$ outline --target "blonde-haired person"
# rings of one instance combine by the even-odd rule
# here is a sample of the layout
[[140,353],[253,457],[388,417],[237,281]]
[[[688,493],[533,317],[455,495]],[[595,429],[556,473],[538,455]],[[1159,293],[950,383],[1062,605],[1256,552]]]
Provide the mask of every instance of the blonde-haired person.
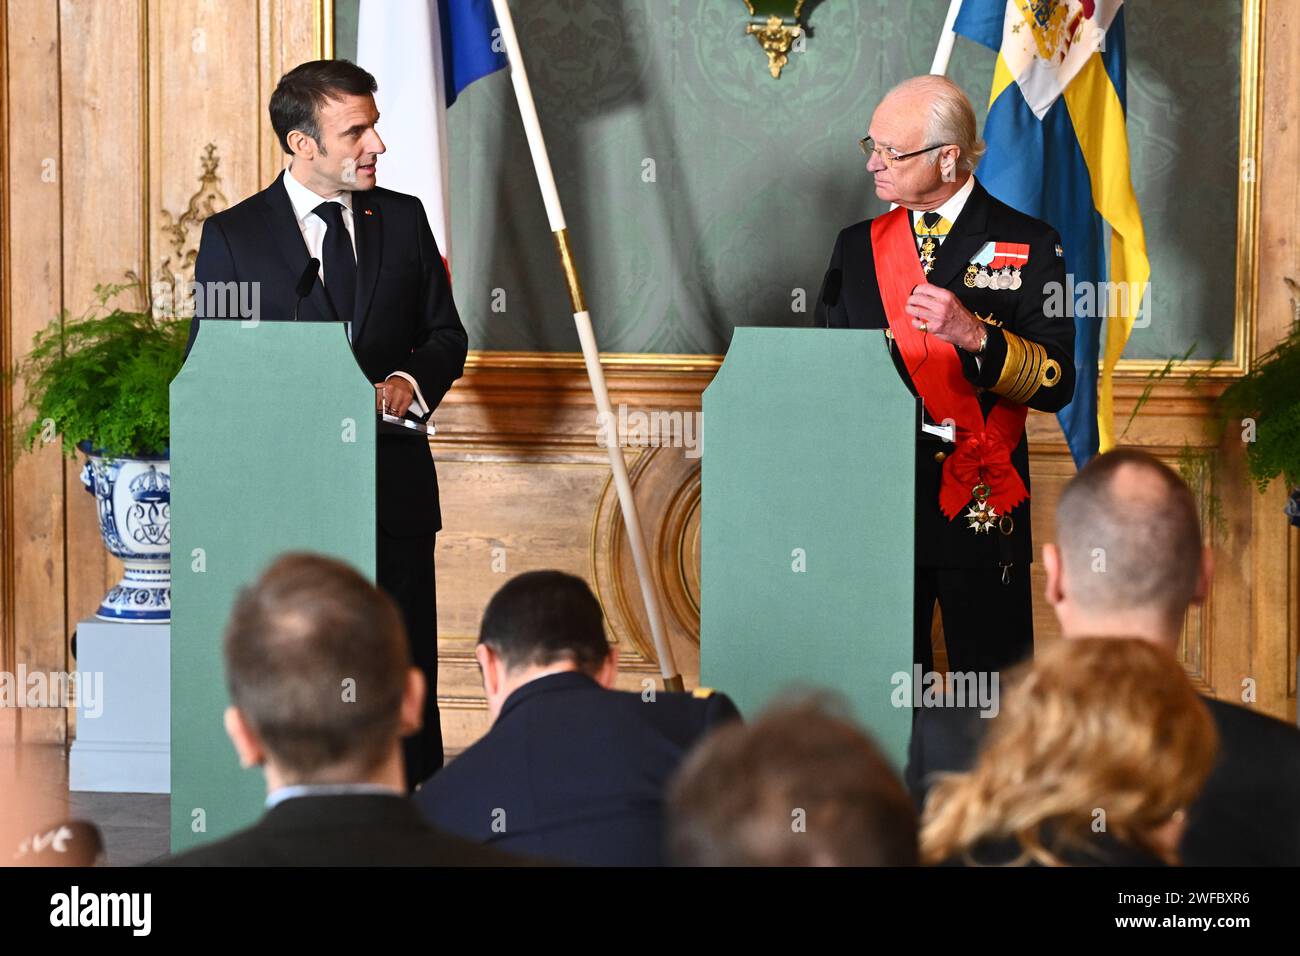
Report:
[[1001,718],[992,729],[971,772],[946,776],[933,788],[924,809],[920,842],[923,862],[963,865],[1179,865],[1178,845],[1185,827],[1185,808],[1195,799],[1215,763],[1218,736],[1209,712],[1176,660],[1153,643],[1135,638],[1082,638],[1056,643],[1015,674]]

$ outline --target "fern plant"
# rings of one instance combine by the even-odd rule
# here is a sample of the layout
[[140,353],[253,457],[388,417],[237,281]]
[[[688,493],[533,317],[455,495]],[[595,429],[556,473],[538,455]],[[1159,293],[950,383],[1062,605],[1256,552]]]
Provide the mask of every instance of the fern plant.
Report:
[[[144,287],[139,282],[96,286],[96,301],[81,317],[71,318],[66,311],[35,335],[32,349],[15,370],[27,389],[24,410],[33,417],[18,429],[28,450],[56,430],[65,454],[72,457],[79,443],[108,458],[166,454],[169,446],[169,384],[182,365],[188,332],[187,320],[154,316]],[[127,290],[135,290],[146,307],[137,310],[109,304]]]
[[1300,322],[1295,322],[1285,339],[1258,360],[1251,371],[1225,389],[1218,400],[1218,408],[1225,426],[1241,422],[1246,443],[1248,471],[1262,493],[1274,478],[1281,476],[1292,490],[1300,486]]

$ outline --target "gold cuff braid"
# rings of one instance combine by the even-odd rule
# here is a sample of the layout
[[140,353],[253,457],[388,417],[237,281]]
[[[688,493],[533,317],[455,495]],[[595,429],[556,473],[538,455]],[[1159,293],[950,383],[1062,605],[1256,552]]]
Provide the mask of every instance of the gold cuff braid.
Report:
[[1006,356],[999,378],[990,390],[1014,402],[1025,405],[1041,387],[1053,388],[1061,378],[1060,364],[1047,356],[1046,348],[1039,344],[1003,330],[1003,334],[1006,344]]

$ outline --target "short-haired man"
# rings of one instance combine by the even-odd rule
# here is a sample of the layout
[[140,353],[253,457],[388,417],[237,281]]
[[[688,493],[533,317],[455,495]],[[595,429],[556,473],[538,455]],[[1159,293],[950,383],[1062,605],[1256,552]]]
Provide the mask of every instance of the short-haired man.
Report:
[[[201,319],[237,318],[209,299],[209,292],[256,282],[262,320],[339,321],[345,323],[357,363],[377,390],[376,404],[394,416],[427,419],[464,368],[468,339],[457,313],[443,261],[419,198],[377,187],[378,159],[386,149],[377,131],[376,82],[370,73],[344,59],[305,62],[282,76],[269,101],[270,121],[290,165],[269,187],[233,207],[210,215],[204,222],[195,268],[197,295],[189,347],[194,347]],[[396,425],[381,425],[377,441],[377,580],[401,607],[413,659],[429,687],[420,726],[404,743],[407,783],[410,788],[442,766],[443,754],[437,698],[437,621],[433,542],[441,524],[437,479],[426,437]],[[320,262],[319,279],[299,305],[296,287],[313,257]],[[267,395],[268,408],[274,409],[276,395]]]
[[[1120,449],[1096,457],[1067,484],[1057,505],[1057,541],[1043,546],[1047,599],[1056,613],[1064,638],[1141,637],[1176,653],[1187,609],[1207,598],[1212,567],[1211,551],[1203,546],[1197,505],[1189,488],[1170,468],[1142,451]],[[1221,739],[1218,762],[1189,815],[1180,853],[1186,865],[1300,865],[1300,730],[1243,706],[1209,698],[1205,699]],[[935,773],[968,769],[989,722],[970,709],[923,709],[914,724],[907,778],[915,799],[922,803]]]
[[936,601],[940,608],[950,671],[995,671],[1031,655],[1033,646],[1028,448],[1023,427],[1028,409],[1056,412],[1071,401],[1075,378],[1073,319],[1063,310],[1053,315],[1050,291],[1064,287],[1065,272],[1059,235],[1047,224],[1015,210],[990,196],[973,175],[984,147],[978,139],[974,111],[962,90],[942,76],[920,76],[899,84],[878,104],[862,141],[878,199],[898,204],[895,210],[845,228],[837,238],[819,298],[815,324],[834,328],[885,329],[892,358],[906,386],[922,398],[925,419],[916,450],[914,657],[926,672],[932,669],[931,629]]
[[679,866],[914,866],[918,861],[916,813],[903,785],[874,743],[852,721],[815,702],[779,706],[760,715],[753,723],[728,725],[710,736],[686,760],[670,788],[668,810],[669,856]]
[[557,571],[534,571],[516,576],[499,590],[485,610],[476,652],[493,724],[487,733],[417,791],[414,798],[431,822],[443,830],[524,856],[583,865],[658,865],[663,862],[663,799],[668,781],[687,751],[713,727],[738,715],[726,695],[697,691],[693,695],[660,691],[632,693],[613,690],[619,657],[605,636],[600,604],[582,579]]
[[426,688],[422,672],[412,667],[399,613],[390,598],[345,564],[322,556],[289,553],[276,561],[237,600],[224,635],[224,654],[231,704],[225,715],[225,727],[244,767],[263,766],[268,792],[266,814],[253,827],[164,861],[170,865],[196,866],[501,865],[511,862],[507,856],[442,833],[427,825],[406,794],[400,737],[419,725]]

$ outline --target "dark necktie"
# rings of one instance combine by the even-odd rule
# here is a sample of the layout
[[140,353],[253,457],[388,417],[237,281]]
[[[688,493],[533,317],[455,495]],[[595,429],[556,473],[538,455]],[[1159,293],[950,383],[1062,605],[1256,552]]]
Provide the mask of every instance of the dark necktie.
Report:
[[352,322],[354,308],[357,266],[352,243],[343,220],[343,205],[336,201],[328,201],[320,204],[313,211],[327,223],[327,229],[323,243],[322,253],[325,289],[341,321]]
[[918,250],[923,273],[928,276],[934,266],[938,247],[950,229],[951,224],[938,213],[933,211],[922,213],[914,222],[914,231],[918,238]]

